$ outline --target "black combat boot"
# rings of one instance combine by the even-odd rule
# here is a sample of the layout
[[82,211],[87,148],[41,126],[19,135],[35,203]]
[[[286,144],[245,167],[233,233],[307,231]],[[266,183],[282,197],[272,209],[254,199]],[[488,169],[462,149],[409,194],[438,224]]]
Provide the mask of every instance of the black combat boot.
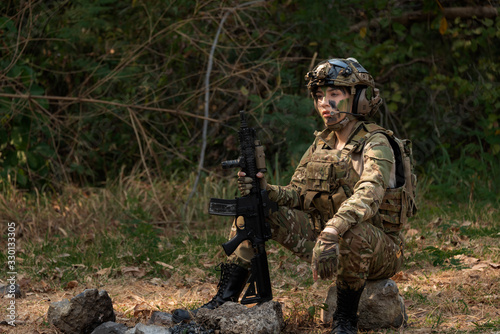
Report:
[[356,290],[349,288],[347,284],[342,284],[337,281],[337,307],[333,317],[332,334],[354,334],[358,333],[358,326],[357,328],[358,318],[357,314],[359,301],[365,285],[363,285],[360,289]]
[[220,265],[221,276],[218,285],[218,290],[215,296],[210,301],[199,308],[190,311],[182,309],[177,309],[173,311],[172,315],[174,322],[178,323],[180,322],[189,320],[196,315],[197,311],[202,308],[213,309],[217,308],[221,305],[228,301],[238,302],[239,297],[246,284],[250,271],[247,269],[234,263],[221,263]]

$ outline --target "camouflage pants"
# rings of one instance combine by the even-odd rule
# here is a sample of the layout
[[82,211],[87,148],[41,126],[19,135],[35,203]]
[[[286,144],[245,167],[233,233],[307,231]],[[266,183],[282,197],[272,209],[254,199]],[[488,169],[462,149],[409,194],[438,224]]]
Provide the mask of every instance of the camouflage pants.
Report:
[[[403,257],[403,244],[398,236],[386,234],[380,229],[367,222],[363,222],[358,224],[345,233],[339,242],[339,253],[337,279],[347,284],[352,288],[359,288],[368,279],[372,280],[392,277],[401,268]],[[312,253],[319,231],[314,228],[313,220],[310,215],[302,211],[279,206],[279,210],[269,217],[272,233],[272,239],[278,242],[300,258],[310,263],[312,258]],[[243,266],[249,267],[254,251],[249,241],[245,241],[240,245],[230,259]],[[235,223],[242,227],[244,223],[243,217],[239,217],[233,224],[230,235],[231,239],[236,233]]]

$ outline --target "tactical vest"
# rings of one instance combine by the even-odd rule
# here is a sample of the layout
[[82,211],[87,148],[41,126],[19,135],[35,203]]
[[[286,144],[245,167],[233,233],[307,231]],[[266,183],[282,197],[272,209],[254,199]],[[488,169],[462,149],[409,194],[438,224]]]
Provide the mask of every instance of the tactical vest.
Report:
[[301,197],[304,211],[309,212],[315,220],[315,229],[322,230],[325,222],[332,218],[346,199],[353,195],[354,186],[360,177],[355,170],[352,163],[352,153],[361,153],[367,140],[376,133],[381,133],[386,136],[393,150],[395,159],[396,183],[395,188],[387,188],[377,214],[368,221],[374,225],[382,229],[387,233],[398,233],[409,218],[416,213],[415,195],[416,177],[413,171],[413,163],[411,143],[409,140],[401,140],[395,137],[392,132],[372,123],[360,123],[349,141],[341,151],[330,148],[322,138],[318,137],[314,143],[315,149],[306,167],[306,186],[302,190]]

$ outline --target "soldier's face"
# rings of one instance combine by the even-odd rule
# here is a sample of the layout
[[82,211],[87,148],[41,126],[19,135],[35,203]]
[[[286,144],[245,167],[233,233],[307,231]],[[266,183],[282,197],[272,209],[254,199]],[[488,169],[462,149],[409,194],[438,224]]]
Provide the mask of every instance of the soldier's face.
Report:
[[347,91],[333,87],[320,86],[313,94],[316,109],[322,118],[326,126],[336,124],[343,120],[348,115],[343,112],[351,112],[349,103],[350,95]]

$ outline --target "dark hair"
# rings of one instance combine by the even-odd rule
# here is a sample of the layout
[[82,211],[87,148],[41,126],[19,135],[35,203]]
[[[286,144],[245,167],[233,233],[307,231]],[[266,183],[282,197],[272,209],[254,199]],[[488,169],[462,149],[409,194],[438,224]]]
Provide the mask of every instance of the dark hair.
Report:
[[348,87],[344,86],[329,85],[325,85],[323,86],[313,86],[311,89],[311,93],[314,98],[315,96],[315,94],[320,87],[331,87],[331,88],[340,90],[343,94],[348,94],[349,92]]

